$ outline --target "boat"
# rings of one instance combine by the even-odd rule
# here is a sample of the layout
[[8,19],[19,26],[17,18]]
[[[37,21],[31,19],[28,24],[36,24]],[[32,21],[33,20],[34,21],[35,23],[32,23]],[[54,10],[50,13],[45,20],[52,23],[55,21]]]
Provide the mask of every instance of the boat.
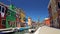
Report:
[[32,33],[36,31],[36,29],[28,29],[29,32]]
[[22,27],[18,28],[18,26],[16,29],[21,32],[22,31],[27,30],[31,27]]

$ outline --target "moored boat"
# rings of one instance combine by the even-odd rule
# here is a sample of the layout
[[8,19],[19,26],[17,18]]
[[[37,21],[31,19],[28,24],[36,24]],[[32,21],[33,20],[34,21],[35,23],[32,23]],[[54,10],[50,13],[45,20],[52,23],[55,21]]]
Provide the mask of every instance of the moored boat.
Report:
[[19,30],[17,31],[22,31],[27,30],[31,27],[22,27],[18,28],[19,27],[15,28]]

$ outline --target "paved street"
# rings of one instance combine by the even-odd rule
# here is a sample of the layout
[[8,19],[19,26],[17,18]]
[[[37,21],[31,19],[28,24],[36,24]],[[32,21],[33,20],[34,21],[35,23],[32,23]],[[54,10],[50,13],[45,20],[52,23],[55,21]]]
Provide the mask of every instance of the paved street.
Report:
[[60,34],[60,29],[58,29],[46,26],[42,26],[41,28],[40,26],[34,34]]

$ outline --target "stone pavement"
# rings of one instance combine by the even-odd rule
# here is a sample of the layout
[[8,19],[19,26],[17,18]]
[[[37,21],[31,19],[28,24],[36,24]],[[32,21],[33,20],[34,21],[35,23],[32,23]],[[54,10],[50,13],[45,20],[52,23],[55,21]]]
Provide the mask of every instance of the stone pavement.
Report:
[[58,29],[46,26],[41,26],[43,27],[39,27],[38,30],[33,34],[60,34],[60,29]]
[[23,33],[26,34],[34,34],[32,33]]

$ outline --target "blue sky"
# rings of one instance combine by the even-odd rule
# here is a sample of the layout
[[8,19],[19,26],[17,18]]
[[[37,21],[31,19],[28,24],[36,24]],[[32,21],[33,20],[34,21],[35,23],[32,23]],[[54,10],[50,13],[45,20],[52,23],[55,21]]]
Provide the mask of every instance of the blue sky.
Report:
[[[32,19],[32,20],[37,21],[38,20],[38,16],[40,16],[40,20],[41,22],[44,18],[48,17],[48,7],[47,9],[49,1],[50,0],[12,0],[12,4],[13,4],[18,8],[22,8],[26,14],[26,17],[30,16]],[[10,4],[9,0],[0,0],[0,2],[2,2],[8,5],[10,5]]]

